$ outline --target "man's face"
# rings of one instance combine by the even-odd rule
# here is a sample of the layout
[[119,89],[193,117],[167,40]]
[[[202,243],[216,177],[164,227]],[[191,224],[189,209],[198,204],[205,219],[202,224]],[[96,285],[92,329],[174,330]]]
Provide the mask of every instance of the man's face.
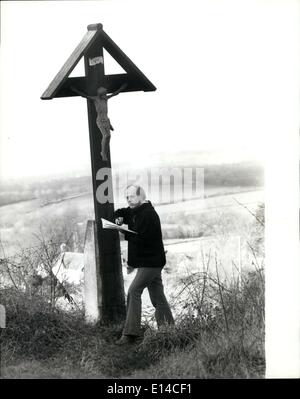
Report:
[[136,193],[136,187],[132,187],[134,186],[130,187],[129,187],[126,192],[126,199],[130,208],[134,208],[140,205],[141,203],[141,198]]

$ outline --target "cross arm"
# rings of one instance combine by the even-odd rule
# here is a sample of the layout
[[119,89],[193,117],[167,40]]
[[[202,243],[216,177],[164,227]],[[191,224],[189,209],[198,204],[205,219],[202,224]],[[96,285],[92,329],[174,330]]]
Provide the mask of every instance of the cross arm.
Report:
[[74,93],[78,95],[87,99],[94,100],[94,99],[96,97],[90,96],[76,88],[76,87],[71,85],[70,88]]
[[[116,44],[102,29],[102,38],[104,47],[108,52],[122,67],[128,74],[128,75],[133,74],[135,75],[135,80],[139,80],[140,85],[142,82],[143,91],[154,91],[157,89],[142,72],[129,58]],[[132,90],[125,90],[128,91],[134,91]],[[142,89],[137,89],[140,90]]]
[[73,70],[84,53],[89,47],[93,41],[94,37],[98,34],[98,30],[89,30],[75,49],[57,74],[52,81],[41,97],[41,99],[51,99],[55,97],[59,97],[60,92],[61,88],[64,84],[72,70]]
[[90,94],[87,89],[86,78],[84,77],[71,77],[73,78],[68,78],[63,84],[60,89],[57,93],[55,97],[70,97],[82,95],[78,93],[76,93],[76,89],[77,91],[82,93],[86,93],[86,95],[90,95]]
[[[122,92],[126,92],[141,91],[140,87],[139,82],[135,77],[130,74],[115,74],[111,75],[104,75],[100,85],[106,88],[109,93],[113,93],[119,90],[123,85]],[[91,93],[88,91],[88,87],[86,77],[73,77],[67,79],[62,86],[59,91],[56,95],[56,97],[72,97],[81,95],[85,94],[90,97],[95,96],[97,88],[94,89],[95,92]],[[77,93],[75,92],[77,89]]]
[[104,75],[102,83],[104,83],[102,85],[107,89],[108,93],[116,93],[116,94],[120,93],[138,91],[144,91],[141,87],[140,81],[137,78],[137,77],[131,74],[125,74],[127,73],[123,74],[120,74]]

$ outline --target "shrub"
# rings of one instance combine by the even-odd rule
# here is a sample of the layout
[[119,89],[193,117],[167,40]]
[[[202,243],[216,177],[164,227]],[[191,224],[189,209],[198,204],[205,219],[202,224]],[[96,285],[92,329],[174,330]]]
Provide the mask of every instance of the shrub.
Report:
[[[149,378],[252,378],[263,377],[265,364],[264,353],[264,275],[263,270],[257,270],[243,275],[240,282],[232,280],[226,285],[220,282],[217,275],[211,275],[207,273],[195,273],[183,278],[172,298],[171,305],[173,309],[177,309],[176,326],[167,326],[158,330],[150,329],[146,332],[144,340],[139,349],[144,356],[150,356],[152,362],[156,362],[157,366],[149,368]],[[133,374],[133,378],[146,378],[142,371]],[[170,370],[178,370],[172,375]],[[195,363],[190,363],[192,358]]]
[[25,358],[26,359],[32,357],[42,359],[48,358],[64,347],[65,344],[73,337],[79,337],[82,332],[81,323],[83,319],[83,314],[77,311],[70,314],[59,312],[51,307],[43,297],[39,296],[32,297],[25,292],[18,291],[14,288],[1,289],[1,303],[5,305],[7,318],[7,325],[2,334],[2,351],[11,359],[15,357]]

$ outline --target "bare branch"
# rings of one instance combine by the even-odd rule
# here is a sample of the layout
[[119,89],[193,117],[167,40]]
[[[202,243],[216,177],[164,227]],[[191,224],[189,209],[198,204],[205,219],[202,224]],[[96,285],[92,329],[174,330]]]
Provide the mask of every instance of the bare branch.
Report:
[[259,223],[261,225],[264,227],[264,223],[256,216],[256,214],[251,211],[248,207],[241,203],[235,198],[233,198],[237,203],[248,211]]

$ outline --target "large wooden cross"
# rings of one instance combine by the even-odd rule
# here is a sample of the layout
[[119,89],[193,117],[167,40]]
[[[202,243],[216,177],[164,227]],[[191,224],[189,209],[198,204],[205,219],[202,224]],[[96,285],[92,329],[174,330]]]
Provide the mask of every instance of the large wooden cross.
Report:
[[[154,91],[156,88],[104,31],[102,24],[88,25],[86,34],[40,98],[44,100],[59,97],[67,97],[76,96],[80,91],[90,96],[96,96],[98,87],[105,87],[108,93],[112,93],[119,89],[122,85],[126,84],[125,92],[136,91]],[[108,146],[108,161],[104,161],[100,155],[101,149],[102,136],[96,123],[97,115],[94,103],[91,99],[87,99],[90,145],[94,204],[96,227],[97,256],[98,260],[97,277],[99,286],[98,303],[100,318],[101,322],[109,322],[124,319],[126,311],[125,306],[123,278],[122,272],[119,235],[117,231],[102,229],[101,218],[113,221],[114,208],[113,197],[113,187],[109,186],[111,200],[106,202],[102,200],[98,201],[96,194],[100,184],[112,182],[110,151]],[[116,60],[126,73],[110,75],[105,75],[103,48]],[[84,57],[85,69],[85,77],[68,77],[82,57]],[[99,171],[104,167],[108,169],[107,179],[99,179]]]

